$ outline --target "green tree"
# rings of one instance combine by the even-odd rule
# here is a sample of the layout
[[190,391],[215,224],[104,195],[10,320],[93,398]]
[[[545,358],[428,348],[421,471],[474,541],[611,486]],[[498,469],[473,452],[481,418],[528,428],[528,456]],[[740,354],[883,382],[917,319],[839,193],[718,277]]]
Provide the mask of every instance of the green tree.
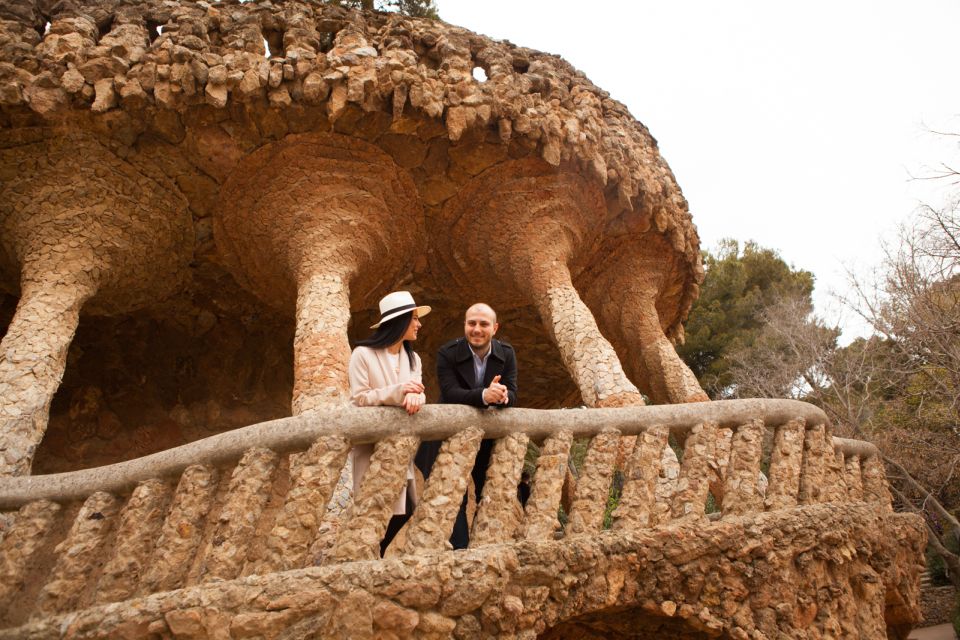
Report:
[[726,239],[721,242],[715,255],[705,251],[703,256],[706,273],[699,299],[694,305],[685,328],[686,340],[678,349],[679,354],[691,368],[705,390],[713,397],[723,397],[731,382],[728,355],[731,351],[752,345],[764,321],[763,314],[775,301],[785,298],[800,300],[808,313],[812,308],[813,274],[807,271],[793,269],[773,250],[761,247],[750,240],[741,247],[737,240]]

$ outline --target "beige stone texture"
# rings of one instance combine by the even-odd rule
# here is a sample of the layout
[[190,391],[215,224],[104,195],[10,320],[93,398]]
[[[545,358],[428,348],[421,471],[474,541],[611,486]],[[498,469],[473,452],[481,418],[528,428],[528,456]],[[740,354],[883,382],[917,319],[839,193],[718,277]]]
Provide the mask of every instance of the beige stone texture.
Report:
[[[95,606],[67,616],[51,616],[0,632],[0,638],[35,640],[50,638],[136,638],[149,633],[194,637],[395,637],[465,637],[577,637],[700,638],[707,634],[729,637],[839,637],[886,638],[888,623],[895,626],[917,619],[916,594],[924,536],[921,522],[911,515],[887,513],[868,504],[840,505],[820,504],[710,523],[692,522],[633,533],[601,533],[564,540],[495,545],[467,552],[405,557],[374,563],[350,563],[206,584],[129,601],[125,606]],[[894,617],[883,620],[886,602],[914,602],[914,607],[888,610]]]
[[256,448],[248,450],[238,463],[232,474],[225,502],[220,509],[212,536],[203,553],[199,576],[203,582],[236,578],[240,575],[252,546],[258,543],[254,536],[256,528],[270,493],[270,488],[278,460],[277,454],[267,448]]
[[849,500],[854,501],[860,501],[864,500],[864,494],[862,478],[861,461],[861,456],[857,455],[844,455],[844,475]]
[[168,484],[158,479],[151,479],[138,484],[120,513],[113,552],[104,567],[98,583],[95,600],[99,603],[117,602],[134,596],[154,551],[154,545],[159,537],[165,514],[172,492]]
[[[607,255],[606,259],[590,266],[581,278],[586,302],[595,313],[605,335],[609,337],[626,366],[628,374],[656,404],[708,401],[707,397],[692,372],[678,356],[668,335],[677,335],[682,329],[666,310],[678,305],[681,289],[669,285],[684,268],[679,262],[663,258],[671,253],[670,240],[654,233],[646,233],[606,239],[602,249]],[[644,224],[649,231],[650,223],[648,219]],[[616,290],[616,297],[608,294]]]
[[[627,379],[618,358],[573,284],[571,265],[582,259],[583,248],[594,242],[597,234],[595,219],[604,215],[605,209],[601,189],[578,176],[559,173],[541,162],[525,160],[503,163],[468,182],[443,208],[438,250],[457,287],[498,307],[511,305],[507,291],[523,291],[529,303],[534,304],[553,341],[557,344],[564,364],[588,406],[618,406],[644,403],[635,386]],[[490,242],[488,221],[496,220],[497,242]],[[503,278],[512,286],[504,290]],[[484,211],[486,216],[477,216],[474,211]]]
[[841,448],[835,444],[833,447],[827,447],[825,453],[825,467],[827,470],[827,480],[825,487],[827,491],[827,495],[825,501],[832,502],[845,501],[847,498],[847,490],[845,477],[843,453]]
[[546,440],[541,448],[536,474],[533,479],[530,497],[525,508],[525,516],[522,539],[529,540],[547,540],[553,538],[554,533],[560,526],[556,516],[560,504],[561,496],[573,435],[570,430],[560,429],[557,433]]
[[764,432],[764,424],[759,420],[752,420],[736,428],[734,433],[731,446],[730,460],[726,470],[725,485],[722,509],[724,517],[744,514],[763,510],[764,504],[758,481],[761,475],[762,448]]
[[[0,615],[0,638],[249,638],[864,637],[900,636],[914,622],[924,531],[919,517],[892,513],[876,448],[832,438],[826,417],[815,407],[785,400],[710,403],[673,349],[703,277],[697,233],[680,189],[645,126],[561,58],[484,37],[445,23],[305,1],[223,3],[188,0],[7,0],[0,10],[0,507],[19,511],[0,543],[0,568],[15,592]],[[346,408],[348,347],[375,321],[378,298],[403,288],[434,309],[416,346],[424,359],[428,398],[437,398],[433,353],[461,330],[463,308],[481,298],[498,309],[501,331],[520,356],[522,407],[493,412],[429,405],[412,418],[393,408]],[[419,441],[448,441],[429,496],[383,561],[377,549]],[[480,434],[498,440],[468,551],[447,551],[443,539]],[[372,464],[357,496],[330,494],[346,448],[376,442]],[[558,517],[573,436],[595,439],[564,530]],[[599,531],[613,467],[629,457],[623,507],[612,531]],[[526,441],[543,442],[529,502],[521,513],[515,493]],[[760,425],[777,426],[766,505],[759,503]],[[711,490],[724,512],[718,520],[703,513]],[[729,455],[717,431],[735,428]],[[323,512],[328,503],[347,510],[336,519]],[[665,434],[683,445],[681,464]],[[590,410],[542,411],[583,405]]]
[[593,438],[588,449],[586,458],[577,485],[577,492],[572,504],[567,524],[567,535],[582,535],[593,534],[602,529],[605,510],[614,470],[614,466],[620,434],[615,430],[603,430]]
[[529,439],[525,433],[516,433],[500,439],[495,443],[488,468],[482,495],[478,502],[477,511],[471,526],[469,545],[472,548],[489,544],[497,544],[511,541],[515,537],[523,518],[523,509],[518,500],[517,491],[524,465]]
[[[474,460],[479,449],[483,434],[480,429],[473,427],[462,431],[442,444],[432,472],[426,483],[418,508],[408,523],[406,529],[404,549],[405,553],[428,553],[447,549],[449,539],[466,490]],[[391,550],[399,545],[391,545]]]
[[330,553],[329,560],[336,562],[379,558],[380,544],[393,512],[393,507],[407,480],[408,467],[415,454],[420,441],[419,437],[404,435],[395,435],[384,438],[375,447],[368,470],[361,484],[360,491],[343,517],[335,544]]
[[625,470],[623,488],[618,506],[613,513],[613,530],[637,529],[659,525],[656,507],[656,488],[660,474],[662,457],[664,449],[669,447],[668,443],[669,431],[661,426],[653,426],[637,437],[637,445]]
[[327,436],[318,439],[296,462],[290,465],[291,485],[281,509],[266,540],[263,558],[255,566],[251,572],[262,573],[301,568],[306,565],[309,549],[317,534],[329,500],[351,448],[349,443],[340,436]]
[[832,442],[828,443],[825,438],[825,426],[821,424],[806,430],[804,436],[803,452],[798,499],[799,504],[810,504],[823,501],[824,485],[826,472],[824,466],[824,451],[828,445],[832,447]]
[[205,526],[205,521],[217,488],[218,474],[216,470],[207,466],[196,464],[186,468],[181,476],[157,542],[152,561],[140,584],[139,593],[144,594],[180,588],[185,584],[187,573],[197,551]]
[[705,518],[705,511],[711,477],[716,468],[715,444],[718,436],[718,424],[709,421],[698,424],[692,428],[686,440],[676,491],[671,498],[671,514],[673,519],[692,519],[696,520]]
[[9,147],[0,144],[0,237],[0,268],[5,261],[18,267],[19,304],[0,345],[0,475],[28,474],[34,453],[46,429],[50,403],[64,373],[68,348],[78,325],[81,308],[88,303],[91,310],[109,313],[130,311],[175,291],[183,281],[191,249],[192,230],[186,203],[178,188],[151,168],[129,162],[91,134],[73,133],[61,137]]
[[61,510],[61,505],[45,500],[26,503],[16,514],[11,529],[0,543],[0,604],[0,612],[5,613],[12,602],[13,595],[22,590],[31,564],[43,545],[47,544],[58,515]]
[[[710,478],[718,473],[715,448],[718,425],[739,425],[725,479],[755,479],[761,424],[783,424],[783,416],[802,414],[803,405],[775,400],[573,411],[484,412],[464,407],[431,407],[415,418],[375,409],[339,412],[341,423],[333,424],[322,411],[265,425],[259,445],[249,438],[259,432],[252,427],[233,454],[228,439],[208,450],[198,446],[189,455],[212,465],[186,467],[155,551],[138,596],[99,608],[96,587],[110,581],[113,558],[145,556],[138,533],[120,535],[151,503],[145,487],[156,487],[156,481],[142,481],[130,494],[95,492],[74,522],[86,522],[92,503],[111,498],[118,532],[108,523],[84,526],[84,533],[60,531],[34,553],[24,583],[44,594],[63,585],[64,570],[47,571],[62,561],[51,548],[62,535],[65,540],[95,540],[106,570],[95,561],[81,578],[73,571],[70,621],[96,619],[105,638],[176,634],[188,637],[344,637],[485,637],[606,630],[609,637],[697,636],[705,628],[736,635],[735,628],[794,634],[777,613],[799,602],[789,624],[809,625],[810,601],[823,610],[823,634],[860,629],[869,638],[888,628],[907,628],[915,619],[923,528],[916,516],[891,513],[888,505],[865,501],[797,506],[763,514],[761,504],[734,514],[748,481],[727,493],[722,519],[705,517],[704,510]],[[338,551],[365,555],[361,563],[326,552],[325,566],[276,571],[203,581],[219,538],[236,542],[225,561],[237,576],[249,535],[268,535],[288,502],[302,502],[305,494],[283,475],[270,482],[278,451],[291,451],[290,478],[296,478],[322,451],[343,452],[346,443],[379,438],[375,462],[338,533]],[[427,491],[413,519],[436,520],[427,500],[435,494],[462,494],[466,469],[482,434],[498,437],[488,478],[490,516],[478,515],[473,529],[482,539],[466,551],[448,551],[445,540],[459,501],[441,505],[446,526],[413,554],[391,548],[385,560],[377,560],[377,545],[420,438],[449,440],[434,472],[443,491]],[[626,470],[623,507],[634,504],[635,484],[653,497],[669,429],[684,446],[681,471],[671,502],[679,519],[642,524],[616,514],[612,531],[600,531],[619,434],[641,434],[634,463],[651,462],[640,476]],[[564,531],[556,512],[572,433],[594,436],[574,509]],[[528,437],[563,429],[543,443],[526,512],[521,516],[515,490]],[[56,619],[27,599],[21,610],[0,620],[0,626],[16,636],[47,633]],[[852,587],[849,603],[837,605],[847,577],[834,561],[817,568],[830,553],[845,566],[865,553],[865,565],[878,575],[854,582],[883,587]],[[833,442],[849,458],[877,456],[866,443],[838,439]],[[898,532],[869,539],[859,529],[890,526]],[[327,456],[327,487],[336,478],[337,455]],[[215,487],[213,465],[233,475]],[[0,501],[6,486],[23,482],[23,478],[0,479]],[[67,476],[35,479],[70,487]],[[579,532],[573,514],[592,513]],[[343,435],[328,448],[318,447],[336,431]],[[671,428],[664,415],[687,416]],[[100,487],[112,486],[110,474],[100,474]],[[239,513],[247,517],[239,529],[231,524]],[[812,422],[822,417],[812,408],[805,411]],[[148,464],[138,465],[141,475],[156,470]],[[206,557],[193,558],[203,540]],[[262,606],[253,604],[267,592],[272,594]],[[804,581],[821,574],[815,587]],[[744,420],[750,410],[763,418]],[[770,594],[772,581],[783,591]],[[866,548],[876,539],[886,546]],[[298,451],[309,445],[312,457]],[[266,495],[271,503],[260,515]],[[617,626],[626,618],[634,627]]]
[[766,494],[765,504],[768,510],[772,510],[791,507],[797,504],[797,498],[799,490],[805,438],[805,421],[801,419],[794,419],[776,428],[770,462],[769,484]]
[[91,578],[103,562],[103,552],[107,537],[114,526],[119,506],[117,499],[112,495],[102,491],[89,496],[79,511],[67,536],[54,550],[57,559],[49,580],[42,589],[36,606],[38,611],[47,614],[69,611],[76,608],[91,582]]
[[[543,372],[524,384],[524,404],[537,407],[568,405],[615,406],[640,402],[635,385],[651,387],[644,374],[624,372],[620,362],[636,361],[620,335],[633,316],[595,323],[586,299],[598,265],[610,271],[598,291],[633,271],[633,263],[611,264],[639,252],[661,268],[631,308],[648,326],[640,349],[662,363],[675,397],[696,397],[671,350],[702,275],[696,232],[679,189],[649,133],[627,111],[560,58],[488,39],[442,23],[286,1],[282,6],[217,8],[193,2],[79,0],[11,15],[2,25],[0,88],[0,169],[31,185],[30,206],[36,208],[46,184],[68,197],[94,165],[120,167],[94,176],[95,191],[144,204],[133,212],[126,201],[102,211],[93,204],[75,218],[110,242],[67,247],[66,254],[98,262],[93,271],[74,263],[69,274],[46,268],[39,287],[57,303],[40,315],[26,308],[6,334],[45,352],[53,367],[14,406],[25,441],[9,444],[14,473],[25,473],[48,420],[56,434],[39,452],[42,470],[76,468],[66,451],[80,443],[100,464],[168,448],[210,433],[274,418],[285,401],[295,414],[340,401],[349,334],[357,338],[378,297],[403,285],[435,303],[436,333],[424,336],[423,351],[433,352],[476,291],[458,286],[451,268],[449,202],[521,162],[534,171],[525,188],[555,216],[547,235],[575,243],[563,267],[534,259],[537,280],[498,288],[498,307],[527,369]],[[291,348],[282,321],[294,317],[292,390],[272,387],[262,372],[253,393],[270,401],[244,405],[225,379],[208,402],[165,403],[148,392],[140,416],[123,402],[146,371],[91,385],[88,376],[129,355],[102,340],[113,327],[129,327],[130,314],[141,308],[147,317],[230,341],[229,321],[239,321],[273,351]],[[24,285],[28,264],[6,246],[0,261],[3,304],[42,302]],[[540,250],[524,248],[521,243],[493,265],[492,278],[512,280]],[[19,157],[60,155],[65,151],[85,160],[63,180],[51,180],[54,171]],[[66,397],[101,396],[83,415],[50,400],[63,377]],[[147,373],[149,391],[167,389],[171,366]],[[185,371],[214,361],[199,347],[190,354]],[[0,205],[19,210],[20,189],[0,195]],[[99,424],[95,435],[75,429],[80,418]],[[496,208],[470,216],[481,223],[496,217]],[[181,396],[190,395],[190,382],[174,377]],[[253,310],[249,291],[272,307]],[[486,83],[472,79],[476,66],[488,70]],[[65,358],[72,341],[85,360]],[[143,327],[135,339],[150,340],[150,327]],[[41,347],[34,333],[56,340]],[[50,229],[49,216],[32,216]],[[581,195],[566,202],[571,187]]]
[[283,141],[263,147],[240,162],[222,188],[223,203],[214,216],[217,244],[236,278],[266,301],[280,308],[295,307],[294,370],[293,413],[300,413],[326,403],[342,404],[348,399],[346,366],[351,351],[347,340],[351,287],[364,292],[375,289],[383,273],[401,273],[410,266],[417,247],[424,245],[421,209],[412,180],[382,150],[361,140],[340,135],[313,133],[287,136]]
[[892,498],[882,460],[880,455],[874,455],[866,458],[862,464],[862,477],[864,500],[882,505],[886,509],[892,510]]

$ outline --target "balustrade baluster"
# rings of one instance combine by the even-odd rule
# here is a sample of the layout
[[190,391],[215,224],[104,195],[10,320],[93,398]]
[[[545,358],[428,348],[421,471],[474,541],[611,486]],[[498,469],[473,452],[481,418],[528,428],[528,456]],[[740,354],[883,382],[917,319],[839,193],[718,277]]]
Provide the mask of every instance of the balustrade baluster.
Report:
[[860,458],[858,455],[852,455],[844,458],[844,477],[847,488],[848,499],[853,502],[860,502],[864,500],[864,492],[862,478]]
[[11,598],[23,588],[28,569],[38,551],[47,543],[61,509],[60,505],[47,500],[37,500],[24,505],[18,511],[11,529],[0,544],[0,613],[5,613],[11,604]]
[[517,491],[523,468],[529,437],[522,433],[515,433],[497,441],[493,450],[476,516],[471,530],[469,544],[470,548],[512,540],[522,520],[523,509],[518,500]]
[[200,581],[205,582],[218,579],[229,580],[238,576],[247,558],[259,520],[270,494],[271,485],[278,460],[277,454],[266,448],[252,448],[246,452],[237,465],[232,474],[227,497],[217,519],[216,528],[204,552],[200,573]]
[[202,465],[191,465],[185,469],[181,476],[152,559],[138,591],[142,595],[176,589],[183,586],[203,534],[206,517],[212,505],[218,486],[218,472],[213,468]]
[[562,429],[545,440],[539,457],[530,497],[526,505],[523,532],[523,537],[528,540],[545,540],[552,539],[555,532],[560,526],[557,516],[573,436],[570,430]]
[[733,434],[730,457],[726,472],[722,510],[723,516],[736,516],[748,513],[763,511],[763,498],[760,493],[758,484],[761,471],[762,443],[765,429],[762,420],[756,419],[739,426]]
[[326,436],[317,440],[304,454],[298,465],[290,464],[291,486],[284,503],[265,542],[265,555],[253,569],[254,574],[302,568],[306,563],[310,548],[326,511],[326,506],[337,483],[351,447],[348,441],[339,436]]
[[662,465],[661,462],[664,448],[668,446],[669,429],[662,426],[653,426],[639,435],[632,455],[626,466],[624,484],[619,504],[613,514],[613,529],[623,531],[655,526],[659,523],[655,506],[656,498],[656,488]]
[[566,531],[568,535],[580,535],[594,533],[602,528],[604,515],[608,500],[612,477],[618,451],[620,431],[613,429],[604,429],[594,437],[590,444],[581,474],[577,484],[577,491],[572,504]]
[[397,499],[406,482],[408,466],[416,451],[420,441],[419,437],[406,435],[391,435],[379,442],[376,446],[368,469],[361,484],[359,494],[354,497],[352,504],[344,516],[333,548],[328,556],[334,561],[343,561],[375,559],[379,557],[379,545],[385,533]]
[[799,504],[811,504],[823,502],[825,469],[824,464],[824,449],[827,445],[825,441],[825,426],[821,424],[805,431],[798,500]]
[[448,439],[443,443],[433,466],[416,510],[406,527],[403,550],[392,544],[388,549],[386,555],[390,556],[402,553],[420,553],[446,549],[468,482],[471,478],[470,474],[483,436],[482,429],[471,427]]
[[159,479],[151,479],[140,483],[135,489],[120,514],[116,540],[113,550],[100,578],[95,599],[96,603],[117,602],[133,596],[140,580],[144,574],[162,526],[166,508],[172,492],[169,486]]
[[717,423],[708,421],[695,425],[686,439],[676,491],[672,499],[671,514],[673,519],[704,518],[707,498],[709,494],[709,484],[715,462],[715,443],[718,433]]
[[886,509],[892,511],[892,498],[887,481],[885,470],[880,455],[876,454],[869,457],[862,463],[862,478],[864,501],[878,503]]
[[846,488],[843,477],[843,465],[842,454],[833,439],[832,429],[827,425],[824,435],[824,448],[822,453],[823,457],[824,476],[823,487],[821,491],[821,502],[844,502],[847,498]]
[[775,510],[796,506],[800,483],[800,469],[802,464],[805,422],[802,418],[797,418],[778,426],[775,433],[770,465],[770,477],[765,504],[767,510]]
[[107,492],[96,492],[86,500],[77,515],[66,538],[55,549],[57,560],[50,579],[43,588],[38,599],[37,607],[40,612],[47,614],[63,612],[77,608],[86,586],[93,577],[102,554],[105,541],[113,525],[119,507],[117,498]]

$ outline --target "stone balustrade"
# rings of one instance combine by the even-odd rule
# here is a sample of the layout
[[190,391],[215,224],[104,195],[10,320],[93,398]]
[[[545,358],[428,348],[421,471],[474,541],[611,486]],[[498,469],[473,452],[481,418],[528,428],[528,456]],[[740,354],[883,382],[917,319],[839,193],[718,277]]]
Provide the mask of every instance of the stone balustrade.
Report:
[[[58,615],[185,588],[206,589],[223,582],[316,566],[336,572],[360,560],[386,565],[424,556],[460,557],[490,547],[545,541],[571,544],[610,529],[609,535],[629,537],[659,528],[700,527],[813,505],[863,505],[882,517],[893,510],[880,459],[872,444],[833,438],[826,417],[817,407],[790,400],[742,400],[682,405],[583,410],[511,410],[482,412],[463,406],[429,406],[413,418],[389,408],[326,410],[255,425],[136,460],[71,473],[0,479],[0,506],[17,510],[0,545],[0,599],[6,638],[40,628]],[[378,549],[409,462],[422,439],[445,441],[413,515],[381,560]],[[447,542],[481,438],[497,438],[484,491],[473,519],[470,551],[451,551]],[[358,494],[332,526],[323,527],[327,506],[353,443],[378,443]],[[571,445],[584,437],[590,440],[569,513],[557,517]],[[608,509],[619,436],[640,436],[622,472],[619,506]],[[529,442],[540,443],[531,494],[524,510],[516,496]],[[730,439],[729,454],[717,456],[722,440]]]

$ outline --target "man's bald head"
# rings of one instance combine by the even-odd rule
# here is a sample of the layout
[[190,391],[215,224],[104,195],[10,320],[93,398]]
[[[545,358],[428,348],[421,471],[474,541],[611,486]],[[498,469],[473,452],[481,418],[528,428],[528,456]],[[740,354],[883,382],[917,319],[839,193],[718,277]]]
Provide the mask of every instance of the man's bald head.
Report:
[[498,329],[497,317],[495,311],[488,305],[484,303],[475,303],[468,308],[465,315],[464,330],[465,337],[472,349],[479,354],[486,353],[490,346],[491,341]]
[[491,322],[496,324],[497,320],[496,312],[488,304],[480,302],[482,303],[476,303],[470,306],[466,311],[465,318],[470,316],[471,314],[480,313],[488,315]]

